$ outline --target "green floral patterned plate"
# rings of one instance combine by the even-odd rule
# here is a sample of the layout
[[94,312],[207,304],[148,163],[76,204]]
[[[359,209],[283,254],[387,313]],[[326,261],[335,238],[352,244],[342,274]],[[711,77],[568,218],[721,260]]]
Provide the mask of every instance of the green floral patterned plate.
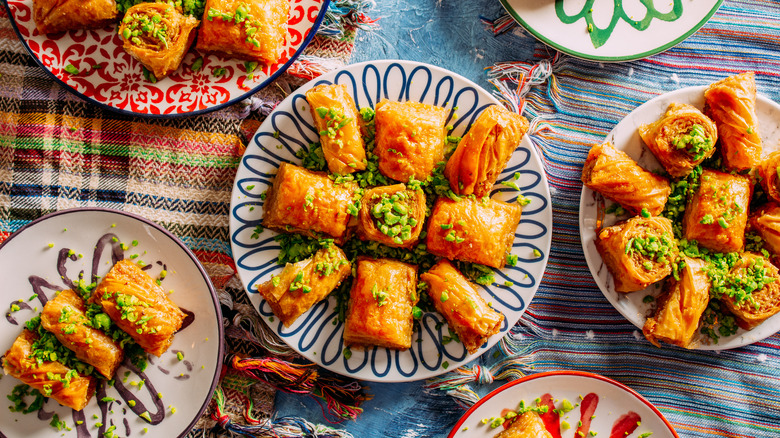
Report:
[[705,24],[718,9],[723,0],[526,0],[499,0],[512,17],[540,41],[560,51],[580,58],[599,61],[615,62],[639,59],[667,50],[681,42]]

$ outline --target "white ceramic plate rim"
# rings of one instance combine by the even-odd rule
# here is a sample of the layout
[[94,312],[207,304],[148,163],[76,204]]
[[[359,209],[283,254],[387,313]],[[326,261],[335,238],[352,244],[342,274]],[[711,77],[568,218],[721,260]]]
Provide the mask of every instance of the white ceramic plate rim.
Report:
[[[453,369],[472,360],[497,343],[509,328],[515,324],[525,311],[541,282],[548,259],[551,242],[552,226],[551,200],[545,171],[537,151],[526,134],[518,149],[523,148],[529,150],[529,163],[524,168],[540,172],[540,180],[534,190],[545,198],[545,207],[533,218],[546,221],[542,226],[547,229],[543,244],[539,247],[543,258],[540,264],[534,263],[533,272],[536,276],[536,285],[530,289],[530,295],[521,311],[507,315],[506,329],[488,339],[486,348],[481,348],[476,354],[467,354],[464,359],[457,361],[449,361],[449,367],[439,367],[432,371],[427,369],[419,370],[408,377],[398,374],[378,376],[371,372],[370,367],[362,367],[363,371],[353,372],[341,367],[341,362],[335,361],[330,364],[324,364],[313,348],[303,351],[284,337],[285,342],[309,360],[337,373],[367,380],[390,382],[413,381],[435,376]],[[360,72],[370,68],[383,74],[395,65],[413,71],[421,67],[459,82],[458,88],[453,88],[453,94],[463,86],[473,87],[477,92],[481,103],[500,104],[494,97],[466,78],[435,66],[410,61],[396,60],[379,60],[350,65],[342,69],[322,76],[304,85],[277,106],[277,110],[290,107],[296,113],[300,108],[292,108],[291,103],[296,96],[300,96],[308,89],[320,82],[333,80],[342,72]],[[242,171],[245,167],[243,160],[237,173],[232,194],[230,227],[231,243],[234,259],[238,260],[245,251],[236,245],[236,235],[241,225],[235,217],[235,210],[242,192],[238,182],[245,178]],[[258,138],[260,133],[273,133],[272,113],[258,130],[254,138]],[[250,288],[250,274],[242,269],[237,262],[237,271],[246,291]],[[255,307],[263,303],[257,293],[248,294]],[[274,331],[279,324],[278,319],[274,323],[261,313],[262,318]],[[258,143],[254,142],[247,147],[246,157],[252,148],[259,148]],[[298,319],[303,321],[310,312],[307,312]],[[310,117],[308,110],[303,111],[305,117]],[[389,355],[392,350],[380,349]],[[366,361],[369,353],[366,349]],[[540,267],[537,275],[536,266]],[[434,92],[430,91],[428,97]],[[265,278],[270,278],[270,273]]]
[[[594,280],[604,295],[620,314],[641,330],[644,325],[651,304],[642,303],[642,298],[648,295],[658,296],[660,292],[659,288],[651,286],[644,290],[626,294],[614,292],[612,279],[595,247],[596,234],[594,228],[596,209],[585,207],[589,202],[596,202],[603,197],[583,185],[580,200],[579,225],[584,255]],[[607,136],[606,140],[612,141],[616,148],[627,152],[645,168],[649,170],[661,169],[660,165],[638,136],[636,129],[640,124],[652,122],[658,120],[671,102],[689,103],[702,110],[704,100],[703,93],[707,86],[691,86],[657,96],[636,108],[623,118]],[[703,350],[720,350],[736,348],[755,343],[772,335],[780,329],[780,314],[772,317],[757,327],[749,331],[741,329],[734,335],[720,338],[717,344],[700,343],[695,348]],[[757,111],[760,122],[771,120],[770,111],[780,115],[780,105],[761,95],[757,95]],[[759,129],[764,145],[764,155],[779,143],[780,135],[776,130],[770,130],[766,123],[761,123]],[[665,347],[672,348],[670,344],[661,344]],[[605,221],[604,226],[612,225]]]
[[[214,286],[204,268],[189,248],[179,239],[169,231],[157,224],[141,216],[131,213],[112,209],[97,207],[83,207],[61,210],[50,213],[33,220],[21,227],[6,238],[0,245],[0,253],[11,242],[29,230],[53,218],[66,215],[80,215],[95,212],[121,216],[137,221],[146,226],[153,228],[167,238],[183,252],[201,274],[204,283],[208,288],[208,292],[217,317],[215,325],[219,335],[218,348],[219,355],[216,361],[212,380],[209,386],[208,396],[197,410],[186,427],[175,436],[181,438],[187,435],[205,412],[208,407],[221,375],[222,361],[224,354],[224,332],[222,324],[222,315],[219,300]],[[63,435],[63,432],[59,432],[47,425],[43,430],[45,436]],[[45,242],[48,237],[39,235],[40,242]],[[17,333],[6,332],[7,336],[17,337]],[[130,436],[139,436],[144,435],[140,430]],[[179,415],[186,415],[186,412],[179,412]],[[13,379],[6,375],[5,379]],[[0,436],[5,436],[0,430]],[[93,399],[90,404],[94,403]]]
[[[620,56],[602,56],[592,53],[588,53],[571,49],[556,39],[552,39],[545,35],[539,30],[524,19],[520,13],[510,4],[511,0],[499,0],[504,8],[514,20],[541,42],[557,50],[567,54],[581,59],[605,62],[621,62],[637,60],[665,51],[677,45],[689,37],[705,24],[718,10],[724,0],[719,0],[712,8],[702,20],[678,37],[655,48],[637,53]],[[688,5],[695,5],[691,1]],[[550,2],[551,6],[555,2]]]
[[[527,394],[522,394],[523,386],[536,380],[549,380],[552,387],[554,381],[563,376],[569,376],[574,377],[581,381],[581,385],[575,389],[580,395],[588,393],[593,385],[604,384],[613,386],[624,393],[627,401],[641,403],[651,410],[666,426],[673,437],[680,438],[673,427],[658,409],[640,394],[619,382],[597,374],[582,371],[565,370],[561,371],[552,371],[529,375],[507,383],[489,393],[468,409],[453,428],[447,438],[453,438],[461,429],[464,423],[491,399],[503,397],[512,400],[507,402],[506,408],[514,408]],[[501,412],[486,412],[488,418],[500,416]],[[494,430],[491,436],[501,430],[500,428]],[[543,394],[536,394],[533,396],[540,396]],[[551,394],[557,399],[557,395]]]

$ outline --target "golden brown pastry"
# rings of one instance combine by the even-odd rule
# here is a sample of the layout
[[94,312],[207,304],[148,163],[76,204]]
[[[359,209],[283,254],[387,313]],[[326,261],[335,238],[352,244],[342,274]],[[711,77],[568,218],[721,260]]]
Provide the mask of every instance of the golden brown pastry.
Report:
[[377,259],[366,257],[358,257],[356,275],[350,291],[350,302],[343,335],[345,344],[349,346],[378,346],[401,350],[409,349],[412,343],[413,321],[412,311],[419,298],[416,293],[417,279],[417,266],[386,258]]
[[420,275],[420,279],[428,284],[428,294],[437,311],[442,314],[470,354],[477,352],[480,346],[491,336],[499,332],[505,316],[491,308],[479,294],[475,286],[469,282],[465,276],[446,259],[441,259],[428,271]]
[[46,34],[86,28],[100,28],[113,23],[119,15],[116,0],[33,0],[33,17],[38,31],[42,34]]
[[683,234],[685,239],[695,240],[702,246],[717,252],[734,252],[741,251],[744,245],[744,237],[748,214],[748,209],[752,193],[752,185],[748,177],[729,174],[713,170],[705,169],[701,176],[699,189],[689,200],[685,210],[683,221]]
[[678,248],[673,235],[672,221],[664,217],[645,217],[637,216],[603,229],[599,233],[596,239],[596,247],[614,280],[616,292],[630,292],[644,289],[648,286],[665,278],[672,272],[672,264],[678,256]]
[[506,166],[514,151],[529,128],[529,123],[526,118],[516,113],[511,112],[498,105],[491,105],[480,114],[459,143],[454,153],[447,162],[444,173],[450,184],[451,190],[455,193],[461,195],[468,195],[473,194],[480,197],[489,195],[497,178]]
[[117,262],[100,282],[91,296],[90,301],[98,304],[117,326],[131,336],[140,347],[148,353],[159,356],[166,351],[172,342],[175,332],[179,330],[186,316],[181,310],[168,296],[159,284],[136,264],[126,259]]
[[67,348],[73,351],[78,359],[93,366],[97,371],[108,379],[112,378],[116,369],[124,359],[124,352],[118,342],[102,331],[92,327],[89,319],[86,315],[86,305],[83,299],[73,290],[65,290],[58,293],[56,297],[45,304],[41,313],[41,324],[43,328],[55,335],[58,340]]
[[346,174],[366,169],[367,164],[365,147],[362,139],[360,122],[361,118],[352,97],[348,92],[346,86],[341,84],[323,84],[315,87],[306,92],[306,98],[309,103],[315,126],[318,132],[324,156],[330,173]]
[[276,63],[282,57],[287,28],[289,5],[288,0],[206,0],[204,14],[198,35],[196,46],[199,51],[222,54],[228,57],[260,62],[268,65]]
[[664,291],[657,301],[657,308],[654,315],[646,320],[643,329],[644,336],[653,344],[660,347],[659,340],[685,348],[692,348],[691,342],[698,329],[701,317],[709,302],[711,282],[706,271],[707,262],[699,259],[684,257],[685,266],[681,269],[678,281],[671,277],[664,283]]
[[758,284],[762,286],[751,291],[747,297],[731,296],[725,294],[720,298],[729,311],[736,317],[738,326],[746,330],[751,330],[772,316],[780,312],[780,276],[777,268],[761,255],[753,253],[746,252],[741,254],[740,259],[731,270],[730,275],[736,277],[739,281],[732,281],[731,284],[737,284],[740,288],[743,283]]
[[506,262],[506,256],[511,250],[515,235],[522,213],[521,207],[515,203],[507,203],[487,198],[480,199],[464,198],[457,202],[445,197],[438,197],[430,217],[427,232],[427,249],[430,253],[450,259],[477,263],[501,269]]
[[732,76],[711,84],[705,92],[705,104],[704,113],[717,124],[723,163],[726,169],[737,171],[752,169],[760,163],[762,151],[762,143],[759,133],[758,119],[756,113],[756,91],[755,76],[753,72],[747,72]]
[[749,222],[749,228],[760,236],[763,242],[764,247],[776,257],[780,255],[780,205],[774,202],[769,202],[758,209],[750,215]]
[[258,291],[268,303],[276,316],[288,327],[294,323],[296,319],[308,310],[315,304],[323,299],[343,281],[351,272],[351,266],[343,251],[336,245],[317,251],[313,257],[292,264],[287,264],[283,271],[258,287]]
[[298,166],[283,162],[278,170],[264,206],[263,226],[285,232],[295,232],[315,237],[333,237],[340,245],[348,236],[348,224],[353,216],[348,212],[354,207],[356,215],[358,210],[353,205],[357,185],[352,182],[337,184],[324,173],[313,172]]
[[194,41],[199,20],[191,16],[182,14],[172,6],[165,3],[140,3],[128,9],[120,22],[119,34],[123,41],[123,47],[131,56],[137,60],[153,73],[156,79],[162,79],[177,69],[186,53]]
[[671,191],[670,185],[667,179],[643,169],[625,153],[616,149],[611,143],[607,142],[592,147],[585,162],[582,173],[582,182],[589,188],[618,203],[629,212],[635,215],[641,214],[642,209],[646,209],[651,215],[656,216],[662,212]]
[[95,377],[81,375],[75,370],[66,366],[59,361],[41,360],[33,356],[34,344],[39,338],[37,334],[25,329],[16,339],[10,348],[3,357],[3,366],[5,373],[18,379],[41,392],[44,396],[52,398],[62,405],[78,411],[83,409],[95,393],[96,381]]
[[769,198],[777,202],[780,202],[780,150],[771,153],[766,157],[764,158],[759,167],[760,182],[766,193]]
[[408,190],[403,183],[391,186],[381,186],[370,189],[364,194],[361,208],[358,218],[357,234],[361,239],[376,241],[391,247],[397,247],[410,248],[416,244],[424,223],[426,210],[426,199],[422,190]]
[[532,411],[528,411],[513,418],[511,423],[508,428],[496,435],[494,438],[553,438],[553,436],[548,432],[544,423],[538,414]]
[[373,153],[378,156],[378,168],[382,174],[397,181],[408,182],[411,177],[421,181],[430,176],[438,163],[443,161],[446,136],[446,126],[447,110],[441,107],[409,101],[401,102],[382,100],[375,107],[376,144]]
[[657,121],[648,125],[641,125],[638,130],[641,138],[672,177],[683,177],[689,174],[696,165],[713,155],[718,137],[718,132],[715,123],[696,108],[687,104],[671,103],[665,114]]

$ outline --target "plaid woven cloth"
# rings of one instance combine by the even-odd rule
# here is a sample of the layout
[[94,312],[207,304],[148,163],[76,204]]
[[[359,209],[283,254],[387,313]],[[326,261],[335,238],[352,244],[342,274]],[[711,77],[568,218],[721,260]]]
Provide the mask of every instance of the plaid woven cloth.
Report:
[[[604,140],[607,133],[634,108],[657,95],[688,86],[705,85],[732,74],[749,70],[756,71],[759,93],[780,103],[780,2],[764,0],[726,0],[716,15],[702,29],[673,49],[641,61],[603,65],[562,55],[553,66],[553,76],[545,85],[534,87],[528,96],[525,115],[536,120],[532,138],[542,153],[552,194],[554,225],[551,255],[545,277],[528,310],[503,343],[465,368],[473,377],[470,384],[481,396],[505,381],[488,384],[483,373],[480,384],[472,366],[481,364],[483,372],[497,365],[507,353],[520,355],[525,363],[518,369],[525,374],[558,370],[579,370],[601,374],[625,384],[649,399],[673,425],[681,437],[743,437],[770,438],[780,436],[780,334],[746,347],[718,352],[653,347],[638,330],[613,308],[596,286],[586,264],[581,246],[578,222],[582,165],[591,146]],[[417,15],[405,12],[415,2],[401,0],[385,8],[380,5],[376,12],[386,22],[406,20],[396,33],[388,26],[365,38],[382,47],[356,56],[368,58],[381,51],[439,65],[488,86],[484,72],[471,74],[475,67],[462,63],[477,51],[482,67],[496,61],[537,61],[554,57],[555,53],[518,28],[494,38],[490,29],[474,30],[479,15],[502,12],[492,3],[423,5]],[[355,436],[444,437],[465,411],[443,392],[425,390],[425,381],[403,385],[371,384],[375,398],[363,405],[365,411],[357,422],[340,425]],[[315,407],[310,402],[303,406],[291,396],[281,396],[277,406],[282,414],[296,415]],[[441,34],[440,22],[450,22],[472,31]],[[424,49],[401,52],[412,45],[409,36]],[[506,58],[509,47],[514,54]],[[400,47],[395,53],[387,48]]]
[[[5,8],[0,6],[0,179],[0,242],[24,225],[49,212],[76,207],[97,206],[132,212],[158,223],[182,239],[204,265],[219,294],[226,330],[226,352],[232,356],[263,358],[273,352],[289,360],[293,358],[288,349],[264,329],[241,286],[231,255],[228,225],[230,198],[234,176],[245,146],[266,115],[285,95],[311,77],[345,64],[351,56],[357,31],[369,21],[362,13],[369,3],[359,0],[333,0],[323,26],[292,69],[263,90],[240,103],[210,114],[165,120],[131,117],[103,110],[76,97],[55,83],[33,60],[15,34]],[[231,424],[249,426],[268,425],[256,434],[277,432],[279,436],[291,436],[315,429],[327,436],[345,436],[340,432],[330,433],[329,428],[311,424],[300,418],[266,421],[274,412],[274,388],[261,380],[245,376],[226,365],[227,373],[219,385],[219,397],[196,426],[193,435],[210,431],[217,417],[221,425]]]

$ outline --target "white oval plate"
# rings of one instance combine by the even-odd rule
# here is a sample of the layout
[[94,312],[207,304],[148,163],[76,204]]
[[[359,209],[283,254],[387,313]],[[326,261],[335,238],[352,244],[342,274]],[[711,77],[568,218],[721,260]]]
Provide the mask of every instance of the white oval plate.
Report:
[[643,58],[666,50],[680,43],[706,23],[718,9],[723,0],[651,0],[652,11],[636,0],[619,2],[584,0],[500,0],[507,12],[520,24],[540,41],[560,51],[579,58],[610,62],[628,61]]
[[[5,403],[0,410],[0,436],[11,438],[32,438],[100,436],[105,429],[115,424],[118,436],[135,437],[184,437],[207,407],[219,378],[223,354],[221,312],[215,290],[202,266],[182,242],[158,225],[141,217],[119,211],[96,208],[84,208],[59,211],[40,218],[19,229],[0,246],[0,270],[4,283],[1,294],[6,307],[0,325],[0,353],[6,352],[22,329],[24,322],[39,314],[42,308],[41,300],[29,298],[36,292],[51,298],[56,291],[69,288],[82,271],[86,280],[91,277],[94,264],[98,276],[104,276],[111,267],[112,247],[121,258],[134,256],[153,266],[147,272],[156,279],[165,264],[168,274],[161,282],[163,288],[174,291],[171,297],[176,304],[194,314],[194,322],[177,333],[169,350],[159,358],[152,356],[143,377],[121,364],[115,375],[116,384],[101,395],[100,389],[82,412],[76,412],[49,399],[38,413],[13,413],[6,407],[12,405],[5,397],[20,381],[7,375],[0,379],[0,394]],[[53,412],[72,430],[58,430],[49,425]],[[137,401],[132,409],[116,387],[125,387]],[[139,417],[144,408],[158,421],[153,425]],[[18,304],[23,309],[9,314],[11,304]],[[140,389],[132,384],[144,378],[145,382]],[[37,290],[32,286],[44,282],[54,287],[42,286]],[[111,397],[117,401],[101,402],[102,397]],[[176,352],[182,352],[184,360],[179,362]],[[129,248],[124,251],[118,246],[123,243]],[[72,250],[74,260],[68,257],[68,250]],[[111,242],[111,235],[117,236],[117,242]]]
[[[562,400],[567,399],[572,405],[581,403],[581,398],[592,392],[598,396],[598,402],[590,430],[596,432],[598,436],[608,437],[613,426],[620,417],[629,412],[634,412],[640,417],[641,424],[630,436],[635,437],[642,433],[652,432],[652,438],[679,438],[673,427],[651,403],[633,390],[614,380],[595,374],[576,371],[555,371],[530,375],[508,383],[493,391],[478,402],[465,413],[452,430],[447,438],[466,437],[493,437],[501,431],[502,427],[494,428],[482,423],[482,420],[500,416],[503,409],[516,410],[520,401],[525,401],[526,406],[535,406],[534,400],[546,394],[550,394],[556,402],[555,407],[560,409]],[[570,429],[560,431],[563,438],[580,438],[574,436],[581,413],[579,405],[560,418],[571,425]]]
[[[659,296],[660,290],[659,286],[650,286],[644,290],[628,293],[619,293],[615,291],[612,276],[604,264],[595,246],[597,213],[599,204],[606,202],[608,206],[612,202],[605,199],[598,193],[584,186],[581,194],[579,222],[582,245],[588,266],[595,281],[607,299],[623,316],[640,329],[644,326],[645,320],[652,308],[651,304],[642,302],[646,295]],[[656,97],[636,108],[615,126],[605,139],[612,142],[616,148],[625,152],[647,170],[662,170],[662,167],[640,138],[637,130],[640,125],[655,122],[665,113],[670,103],[688,103],[700,109],[704,106],[704,91],[707,86],[696,86],[679,89]],[[780,329],[780,314],[777,314],[749,332],[741,329],[734,335],[727,337],[721,337],[717,344],[706,344],[706,336],[697,334],[700,343],[697,348],[707,350],[718,350],[735,348],[753,343],[772,335]],[[757,113],[759,121],[759,130],[763,143],[765,155],[777,148],[780,141],[780,129],[776,121],[780,115],[780,105],[763,96],[759,95],[757,99]],[[606,215],[603,227],[612,226],[617,220],[614,215]]]
[[[154,83],[144,79],[142,65],[124,50],[115,25],[95,30],[80,30],[44,35],[37,31],[32,12],[33,0],[7,0],[6,7],[14,28],[25,47],[39,65],[66,89],[78,96],[103,108],[137,116],[170,117],[200,114],[216,110],[248,97],[266,86],[290,66],[315,35],[325,15],[330,0],[290,0],[290,12],[288,22],[288,32],[281,59],[271,66],[259,65],[250,79],[242,60],[224,58],[213,54],[203,56],[203,66],[195,73],[190,67],[201,54],[193,46],[183,60],[181,67],[167,77]],[[78,76],[67,73],[65,69],[70,63],[81,72]],[[226,74],[217,77],[212,73],[216,67],[225,68]],[[102,65],[102,68],[92,69],[96,65]]]
[[[481,293],[506,319],[500,334],[493,335],[476,354],[469,355],[461,343],[442,344],[442,337],[448,334],[447,325],[436,327],[444,319],[437,313],[426,313],[416,327],[411,349],[404,351],[376,348],[364,350],[353,349],[350,359],[343,357],[343,324],[334,324],[336,297],[323,300],[302,316],[289,328],[285,329],[253,287],[282,270],[283,266],[276,264],[279,247],[272,237],[277,234],[267,229],[256,240],[251,237],[255,226],[260,224],[263,216],[263,202],[260,196],[267,190],[280,163],[284,161],[300,164],[294,152],[319,141],[305,96],[307,90],[321,83],[339,83],[347,86],[359,107],[372,107],[382,98],[419,101],[458,109],[459,118],[447,121],[455,127],[452,135],[461,136],[485,106],[500,103],[487,92],[461,76],[434,66],[408,61],[382,60],[351,65],[307,83],[279,104],[259,128],[243,157],[233,187],[230,215],[230,229],[232,252],[244,287],[265,321],[290,346],[311,361],[340,374],[373,381],[414,381],[434,376],[468,362],[496,343],[518,320],[535,294],[546,267],[552,232],[552,212],[546,174],[534,147],[526,135],[498,180],[510,180],[516,171],[522,175],[517,184],[532,201],[524,210],[513,246],[513,253],[519,256],[518,266],[496,271],[496,282],[514,281],[513,287],[481,287]],[[513,203],[519,192],[500,186],[491,196]],[[535,259],[532,253],[535,248],[543,255]]]

